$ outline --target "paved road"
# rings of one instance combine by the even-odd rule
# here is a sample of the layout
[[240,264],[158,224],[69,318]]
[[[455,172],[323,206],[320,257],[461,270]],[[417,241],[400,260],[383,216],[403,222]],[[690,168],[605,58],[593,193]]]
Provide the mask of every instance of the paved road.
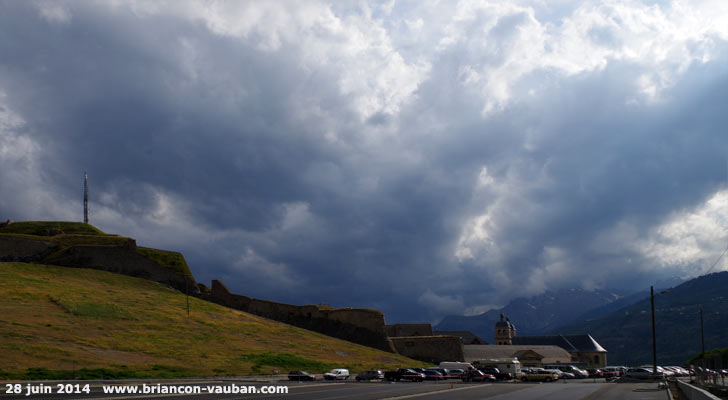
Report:
[[[655,383],[597,383],[590,381],[577,381],[545,383],[518,383],[466,384],[458,382],[436,383],[429,382],[419,383],[399,383],[377,382],[365,383],[347,382],[343,383],[323,382],[280,382],[258,383],[233,380],[165,380],[140,382],[122,381],[93,382],[42,382],[43,386],[54,391],[50,394],[34,394],[26,396],[28,384],[33,385],[37,392],[41,382],[22,382],[23,392],[19,394],[6,394],[7,383],[0,383],[0,399],[43,399],[66,400],[76,399],[93,400],[152,399],[189,400],[233,399],[281,399],[310,400],[314,399],[333,400],[343,399],[364,400],[401,400],[408,399],[437,400],[441,399],[446,400],[490,399],[495,400],[668,400],[667,391],[658,389]],[[103,394],[103,385],[136,387],[141,390],[143,383],[149,388],[154,387],[161,389],[173,387],[201,388],[202,394],[159,393],[148,394]],[[253,386],[257,389],[267,386],[287,386],[288,394],[222,394],[208,393],[211,388],[232,388],[234,384],[239,388]],[[88,383],[90,393],[66,394],[57,394],[58,384],[80,384],[81,389]]]

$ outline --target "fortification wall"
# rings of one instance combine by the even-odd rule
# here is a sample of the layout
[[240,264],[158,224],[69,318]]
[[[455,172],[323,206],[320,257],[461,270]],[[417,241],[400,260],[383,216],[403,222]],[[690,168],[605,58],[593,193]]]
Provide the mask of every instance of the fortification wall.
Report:
[[386,330],[389,337],[400,337],[423,336],[434,336],[433,330],[431,324],[395,324],[393,325],[387,325]]
[[37,262],[41,260],[59,246],[55,243],[37,240],[0,235],[0,261],[29,262]]
[[56,243],[18,237],[0,236],[0,261],[45,262],[56,265],[80,268],[92,268],[141,278],[161,283],[206,300],[267,318],[356,343],[390,352],[396,352],[394,346],[387,336],[384,316],[379,310],[361,309],[334,309],[312,305],[299,306],[256,299],[231,293],[220,281],[213,281],[211,289],[196,283],[194,279],[165,267],[137,252],[136,242],[132,239],[121,238],[111,245],[76,245],[60,250]]
[[404,356],[426,362],[437,364],[443,361],[464,361],[464,347],[460,338],[453,336],[415,336],[413,337],[389,337],[398,353]]
[[61,255],[53,258],[53,264],[63,266],[98,269],[145,279],[165,284],[183,292],[189,291],[190,294],[195,294],[199,291],[196,283],[190,278],[159,265],[136,252],[135,242],[131,240],[126,246],[118,247],[77,245],[68,249]]
[[361,309],[343,308],[345,309],[323,310],[321,311],[330,319],[344,323],[352,324],[372,331],[383,336],[386,336],[386,327],[383,313],[377,310],[367,309]]
[[218,280],[213,280],[209,300],[228,307],[233,308],[270,319],[356,343],[394,353],[394,347],[386,336],[384,316],[380,311],[361,309],[327,309],[312,305],[297,306],[252,298],[231,293],[227,287]]

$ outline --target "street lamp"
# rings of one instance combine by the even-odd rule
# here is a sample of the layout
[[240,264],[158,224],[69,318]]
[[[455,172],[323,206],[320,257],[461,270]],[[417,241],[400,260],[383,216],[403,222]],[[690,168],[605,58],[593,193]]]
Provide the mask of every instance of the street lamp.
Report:
[[[653,376],[657,378],[657,366],[656,345],[655,321],[654,302],[654,297],[655,297],[654,293],[653,286],[651,286],[650,291],[651,306],[652,326],[652,335],[653,357]],[[667,293],[667,290],[662,290],[659,294]]]

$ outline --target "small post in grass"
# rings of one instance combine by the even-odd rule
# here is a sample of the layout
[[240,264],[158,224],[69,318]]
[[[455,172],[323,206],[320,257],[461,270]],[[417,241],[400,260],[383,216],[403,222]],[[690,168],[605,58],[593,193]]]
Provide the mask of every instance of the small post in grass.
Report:
[[190,314],[189,295],[189,281],[186,276],[185,278],[186,286],[186,297],[187,315],[189,319]]

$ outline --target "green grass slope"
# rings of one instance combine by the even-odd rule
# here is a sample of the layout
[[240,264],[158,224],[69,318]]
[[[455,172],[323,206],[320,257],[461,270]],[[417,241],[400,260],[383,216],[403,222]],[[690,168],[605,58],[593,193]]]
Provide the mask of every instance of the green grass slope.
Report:
[[272,321],[190,297],[190,314],[188,318],[185,295],[156,283],[103,271],[20,263],[0,263],[0,280],[3,290],[0,306],[0,378],[139,377],[159,377],[267,374],[301,368],[318,373],[334,367],[347,367],[354,371],[424,365],[420,362]]
[[77,222],[49,221],[23,221],[19,222],[14,222],[10,224],[4,223],[0,223],[0,233],[33,235],[36,236],[53,236],[59,233],[83,235],[90,235],[101,236],[108,235],[97,228],[89,224]]

